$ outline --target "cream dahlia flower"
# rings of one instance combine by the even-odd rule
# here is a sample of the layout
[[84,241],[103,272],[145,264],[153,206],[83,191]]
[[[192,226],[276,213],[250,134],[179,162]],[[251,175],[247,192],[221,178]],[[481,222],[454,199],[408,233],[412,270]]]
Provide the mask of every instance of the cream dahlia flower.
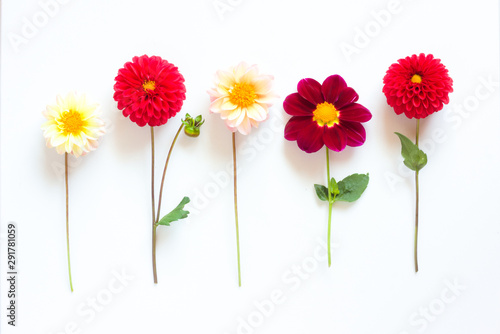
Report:
[[239,131],[243,135],[249,134],[252,126],[257,128],[259,123],[267,119],[268,115],[268,109],[272,104],[273,100],[278,97],[271,90],[274,78],[270,75],[259,75],[257,65],[250,66],[242,62],[235,67],[231,67],[228,71],[221,70],[217,71],[215,81],[215,86],[208,91],[211,101],[210,111],[214,113],[219,113],[222,119],[225,120],[227,127],[233,132]]
[[48,148],[55,147],[59,154],[69,153],[77,157],[96,149],[98,145],[97,139],[104,134],[104,123],[98,116],[98,104],[88,104],[84,94],[69,93],[65,99],[57,95],[56,105],[48,105],[43,113],[47,120],[41,127],[44,132]]

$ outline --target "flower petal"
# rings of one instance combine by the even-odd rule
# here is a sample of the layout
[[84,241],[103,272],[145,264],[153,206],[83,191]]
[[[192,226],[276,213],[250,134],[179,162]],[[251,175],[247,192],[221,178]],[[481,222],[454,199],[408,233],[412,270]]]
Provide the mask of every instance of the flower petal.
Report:
[[267,109],[263,107],[259,104],[255,103],[247,107],[247,113],[248,117],[256,121],[260,122],[266,120],[268,115]]
[[284,138],[290,141],[294,141],[297,140],[298,134],[303,128],[311,122],[312,122],[312,118],[310,117],[292,117],[287,123],[284,130]]
[[355,92],[353,88],[349,87],[348,87],[344,89],[339,93],[339,97],[335,105],[335,106],[338,110],[353,103],[357,101],[359,97],[357,93]]
[[249,118],[247,117],[246,116],[245,113],[242,113],[244,116],[241,121],[237,127],[237,129],[240,133],[244,135],[248,135],[250,133],[251,129],[251,123]]
[[326,146],[330,149],[337,152],[341,151],[346,147],[347,141],[346,133],[342,129],[342,127],[338,125],[335,125],[331,127],[324,126],[323,140]]
[[323,83],[321,88],[325,101],[330,102],[328,103],[334,104],[338,100],[340,92],[348,86],[345,81],[341,76],[337,75],[333,75],[326,78]]
[[306,78],[299,81],[297,88],[299,94],[308,101],[315,105],[325,102],[321,90],[321,84],[315,80],[310,78]]
[[323,147],[324,143],[323,138],[323,127],[321,127],[315,122],[311,118],[311,122],[303,127],[303,128],[298,134],[297,139],[297,143],[300,149],[308,153],[312,153],[316,152]]
[[311,116],[313,111],[316,109],[315,105],[311,103],[306,100],[298,93],[294,93],[289,95],[288,95],[283,104],[284,109],[287,114],[294,116]]
[[274,77],[270,75],[260,75],[252,80],[252,81],[255,91],[256,94],[266,94],[270,92],[273,84]]
[[368,109],[361,105],[356,103],[353,103],[347,107],[340,110],[339,111],[339,119],[341,120],[359,122],[365,122],[369,121],[372,117],[372,115]]
[[364,128],[360,123],[354,122],[349,122],[345,121],[340,123],[347,137],[347,145],[353,147],[361,146],[365,141],[366,139],[366,132]]

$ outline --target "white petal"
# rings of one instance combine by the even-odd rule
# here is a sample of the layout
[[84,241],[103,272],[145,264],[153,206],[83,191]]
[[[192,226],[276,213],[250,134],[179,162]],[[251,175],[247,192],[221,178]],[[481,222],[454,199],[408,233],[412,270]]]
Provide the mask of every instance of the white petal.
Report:
[[261,75],[253,80],[253,84],[255,89],[256,94],[265,94],[269,92],[271,90],[273,82],[274,77],[270,75]]
[[216,74],[217,75],[217,79],[219,82],[218,86],[222,85],[228,88],[234,85],[235,80],[234,79],[234,75],[231,73],[226,71],[220,70],[218,70]]
[[250,120],[248,117],[244,117],[244,118],[241,122],[237,127],[238,131],[242,134],[245,135],[249,134],[251,130],[251,125]]
[[[238,108],[239,112],[240,112],[237,118],[235,123],[234,123],[237,128],[246,117],[247,119],[246,113],[246,109],[244,109]],[[228,117],[228,119],[236,119],[234,118]]]
[[259,122],[264,121],[267,117],[267,109],[261,106],[260,104],[255,103],[247,107],[247,111],[248,117],[249,117],[254,120]]
[[[238,107],[239,108],[237,108],[229,114],[227,115],[227,119],[232,121],[233,120],[238,119],[245,115],[244,111],[242,111],[242,109]],[[236,122],[238,122],[237,120]]]

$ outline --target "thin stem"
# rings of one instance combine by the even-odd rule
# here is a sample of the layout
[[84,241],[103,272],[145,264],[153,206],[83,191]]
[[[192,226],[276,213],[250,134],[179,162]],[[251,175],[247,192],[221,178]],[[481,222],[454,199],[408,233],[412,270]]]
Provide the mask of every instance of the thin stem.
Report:
[[418,148],[419,140],[419,131],[420,119],[417,119],[416,126],[416,145]]
[[328,265],[330,268],[331,264],[331,221],[332,213],[333,201],[331,195],[332,190],[330,184],[330,178],[329,149],[330,148],[326,147],[326,154],[327,176],[327,181],[328,195],[329,207],[328,228],[327,244],[328,252]]
[[70,254],[69,232],[69,200],[68,179],[68,153],[65,153],[65,179],[66,201],[66,228],[67,248],[68,268],[69,276],[69,280],[70,284],[71,292],[73,292],[72,277],[71,273]]
[[417,170],[415,174],[416,190],[416,203],[415,224],[415,229],[414,250],[414,256],[415,268],[415,272],[418,272],[418,260],[417,255],[418,235],[418,222],[419,202],[419,181],[418,179],[419,173]]
[[[414,254],[415,272],[418,272],[418,259],[417,255],[418,241],[418,225],[419,203],[419,173],[418,168],[415,173],[416,194],[415,225],[414,249]],[[416,144],[418,148],[419,130],[419,125],[420,121],[421,120],[417,119],[416,130]]]
[[234,204],[235,214],[236,236],[237,248],[238,270],[238,281],[240,288],[241,286],[241,277],[240,260],[240,256],[239,233],[238,219],[237,196],[237,170],[236,153],[235,136],[235,132],[233,132],[232,135],[233,160],[233,164],[234,186]]
[[160,212],[162,197],[163,189],[167,168],[170,158],[172,152],[175,144],[180,133],[184,125],[183,123],[182,123],[177,132],[173,140],[170,148],[168,153],[164,168],[161,182],[159,195],[157,213],[156,221],[156,225],[159,222],[160,218]]
[[156,285],[157,281],[156,257],[156,227],[155,216],[154,183],[154,167],[155,161],[154,138],[154,128],[155,127],[151,126],[151,148],[152,152],[151,179],[151,185],[152,207],[152,254],[153,270],[154,282]]

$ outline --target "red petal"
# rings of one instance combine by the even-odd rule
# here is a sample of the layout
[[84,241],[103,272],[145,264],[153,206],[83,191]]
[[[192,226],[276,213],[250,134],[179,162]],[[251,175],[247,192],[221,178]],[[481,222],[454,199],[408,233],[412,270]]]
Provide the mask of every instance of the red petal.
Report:
[[298,134],[304,127],[312,121],[313,120],[309,117],[292,117],[287,123],[284,130],[284,135],[286,140],[292,141],[297,140]]
[[341,76],[337,75],[328,76],[324,81],[322,85],[322,92],[325,100],[333,105],[338,100],[340,91],[341,91],[347,87],[345,80]]
[[301,97],[299,93],[295,93],[288,95],[283,104],[284,109],[287,114],[294,116],[310,116],[315,109],[315,105],[312,104],[306,100],[302,97]]
[[336,103],[335,102],[335,106],[338,110],[341,108],[357,101],[359,97],[357,93],[351,87],[347,87],[340,92],[339,97]]
[[364,128],[360,123],[354,122],[341,122],[341,125],[343,129],[346,134],[347,140],[347,145],[354,147],[360,146],[365,142],[366,138],[366,132]]
[[315,80],[310,78],[306,78],[299,81],[297,88],[299,94],[308,101],[315,105],[325,102],[321,90],[321,84]]
[[339,119],[341,120],[348,121],[361,122],[365,122],[369,121],[372,117],[372,115],[368,109],[361,105],[356,103],[354,103],[347,107],[340,110],[339,111]]
[[323,139],[323,129],[315,122],[311,120],[298,134],[297,139],[297,143],[300,149],[308,153],[312,153],[317,151],[322,148],[324,144]]
[[347,142],[347,138],[345,133],[339,125],[335,125],[331,127],[325,126],[323,137],[323,141],[328,148],[334,151],[339,152],[343,150],[346,146]]

